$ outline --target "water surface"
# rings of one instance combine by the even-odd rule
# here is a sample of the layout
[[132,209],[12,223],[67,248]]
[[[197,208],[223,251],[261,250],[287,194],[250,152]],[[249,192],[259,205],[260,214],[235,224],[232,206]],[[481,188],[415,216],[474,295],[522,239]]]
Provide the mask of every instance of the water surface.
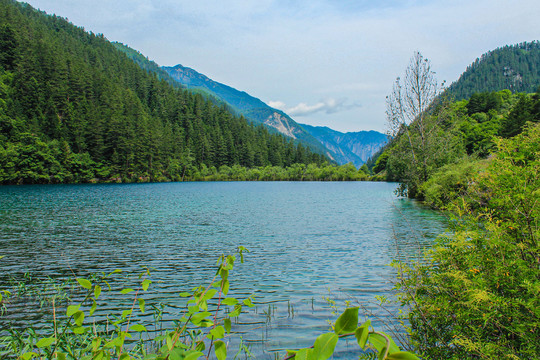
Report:
[[[178,293],[207,281],[214,275],[216,258],[223,253],[232,253],[240,244],[249,249],[245,264],[236,266],[231,279],[231,290],[240,297],[255,293],[258,306],[240,318],[245,323],[235,327],[252,346],[253,352],[260,357],[273,358],[273,350],[311,345],[318,334],[328,330],[327,319],[335,319],[323,298],[329,294],[362,302],[375,312],[381,311],[371,304],[376,295],[389,295],[394,272],[388,265],[396,256],[415,259],[420,249],[430,245],[434,237],[444,229],[444,222],[440,216],[407,199],[397,199],[393,193],[397,184],[360,182],[193,182],[185,183],[92,185],[14,186],[0,187],[0,254],[4,256],[0,283],[11,276],[20,278],[25,272],[40,277],[86,276],[90,272],[119,269],[139,273],[141,264],[152,267],[153,290],[145,295],[148,304],[162,302],[180,305]],[[166,310],[166,318],[173,318],[180,310],[173,307]],[[335,358],[351,357],[346,345]],[[29,319],[11,317],[6,321],[22,324]],[[107,305],[112,311],[119,306],[112,298]]]

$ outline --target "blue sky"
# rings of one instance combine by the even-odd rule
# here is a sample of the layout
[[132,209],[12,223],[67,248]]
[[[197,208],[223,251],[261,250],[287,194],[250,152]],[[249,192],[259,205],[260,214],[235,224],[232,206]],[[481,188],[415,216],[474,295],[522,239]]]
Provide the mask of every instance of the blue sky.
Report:
[[439,80],[450,83],[456,80],[469,64],[486,52],[501,46],[540,39],[540,2],[536,0],[505,1],[497,0],[464,0],[444,1],[410,0],[396,1],[340,0],[161,0],[28,0],[29,4],[44,11],[67,18],[73,23],[95,33],[102,33],[110,40],[127,44],[161,65],[172,66],[178,64],[190,67],[216,80],[246,92],[273,106],[283,109],[298,122],[319,126],[327,126],[340,131],[386,130],[385,97],[390,93],[395,77],[402,75],[414,52],[419,51],[430,60]]

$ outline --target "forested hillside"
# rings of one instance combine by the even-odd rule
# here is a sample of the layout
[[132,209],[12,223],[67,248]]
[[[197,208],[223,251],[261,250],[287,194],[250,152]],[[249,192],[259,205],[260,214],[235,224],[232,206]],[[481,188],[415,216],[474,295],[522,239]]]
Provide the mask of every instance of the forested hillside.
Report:
[[[401,182],[401,194],[420,199],[424,199],[429,191],[427,182],[443,167],[460,163],[469,163],[486,158],[494,152],[496,137],[509,138],[520,134],[528,123],[540,122],[540,79],[536,79],[534,84],[526,85],[534,88],[536,92],[526,92],[513,93],[510,89],[488,90],[497,85],[491,80],[505,78],[494,73],[491,77],[484,74],[485,65],[490,57],[497,58],[513,53],[518,48],[522,54],[539,54],[540,48],[537,42],[511,47],[506,47],[504,52],[497,50],[483,57],[480,65],[471,65],[456,84],[442,93],[437,90],[437,82],[428,60],[422,58],[421,54],[416,54],[407,70],[406,86],[398,87],[400,79],[396,80],[394,91],[387,99],[387,115],[390,127],[394,129],[394,138],[379,157],[373,169],[377,173],[385,172],[387,180]],[[449,90],[462,88],[466,78],[477,79],[480,92],[475,92],[465,99],[457,101],[449,94]],[[407,87],[415,81],[424,84],[420,96],[411,88]],[[415,101],[422,99],[422,109]],[[527,67],[533,67],[531,63],[525,63]],[[412,104],[415,106],[403,106],[402,104]]]
[[537,359],[540,348],[539,332],[540,324],[539,299],[540,227],[538,221],[540,214],[540,86],[535,93],[525,92],[514,93],[510,90],[488,91],[493,84],[486,75],[485,87],[460,102],[441,96],[429,61],[416,52],[405,74],[405,80],[397,79],[392,94],[387,97],[387,117],[396,137],[379,158],[374,169],[401,183],[399,194],[422,200],[431,207],[445,210],[450,219],[449,228],[425,254],[425,259],[414,264],[398,261],[394,263],[399,273],[397,289],[408,322],[411,343],[417,353],[426,359]]
[[522,92],[530,93],[535,91],[540,81],[540,42],[534,41],[532,42],[525,42],[514,45],[509,45],[496,49],[485,54],[475,60],[460,77],[458,80],[450,85],[447,90],[446,95],[456,100],[469,99],[474,93],[481,92],[489,92],[510,89],[513,93]]
[[8,0],[0,0],[0,183],[34,183],[98,181],[102,180],[133,181],[179,180],[203,167],[218,167],[223,165],[260,166],[288,166],[294,163],[320,163],[323,157],[278,135],[270,134],[265,128],[254,126],[200,96],[174,86],[152,73],[142,69],[101,35],[89,33],[57,16],[49,16],[27,5]]
[[[433,180],[437,173],[445,166],[460,164],[460,171],[470,171],[473,163],[486,158],[496,150],[495,146],[497,137],[509,138],[520,134],[528,123],[540,123],[540,92],[532,94],[512,94],[508,89],[496,92],[475,93],[470,99],[441,105],[438,109],[424,119],[424,123],[421,128],[415,120],[407,129],[403,128],[400,134],[380,156],[374,168],[375,172],[386,171],[387,180],[402,182],[402,193],[416,198],[428,200],[431,206],[441,207],[451,196],[458,194],[459,189],[445,189],[436,184],[444,181],[439,178]],[[436,199],[432,196],[446,196],[447,200]],[[437,195],[433,194],[437,188]]]

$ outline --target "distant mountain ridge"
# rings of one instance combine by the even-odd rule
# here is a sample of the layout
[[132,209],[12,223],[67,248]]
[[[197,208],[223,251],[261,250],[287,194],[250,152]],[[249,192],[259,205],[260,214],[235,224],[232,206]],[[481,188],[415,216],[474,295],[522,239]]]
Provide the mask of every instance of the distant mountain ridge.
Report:
[[335,159],[338,163],[343,164],[351,162],[357,167],[361,167],[369,158],[383,147],[388,141],[388,136],[376,131],[370,131],[350,132],[344,133],[325,127],[317,127],[304,124],[301,124],[303,128],[316,138],[332,152]]
[[285,113],[277,109],[272,108],[259,99],[252,96],[243,91],[238,90],[229,86],[215,81],[200,73],[193,69],[179,64],[173,67],[164,66],[160,68],[169,74],[168,75],[181,84],[189,89],[195,89],[202,90],[223,101],[232,107],[236,111],[247,119],[255,123],[261,123],[275,129],[280,133],[303,142],[312,148],[312,150],[322,153],[332,158],[332,154],[315,138],[307,132],[298,124]]

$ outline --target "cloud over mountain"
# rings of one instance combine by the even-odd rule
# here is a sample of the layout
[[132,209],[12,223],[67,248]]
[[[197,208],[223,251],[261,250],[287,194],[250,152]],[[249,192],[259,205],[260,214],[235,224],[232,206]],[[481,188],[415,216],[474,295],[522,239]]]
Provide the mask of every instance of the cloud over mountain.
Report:
[[302,102],[292,107],[289,107],[284,103],[280,101],[269,101],[268,105],[272,107],[283,111],[292,116],[305,116],[321,112],[328,114],[333,114],[339,112],[356,108],[362,106],[358,103],[349,103],[346,98],[339,99],[329,98],[328,99],[322,100],[314,104],[309,104]]

